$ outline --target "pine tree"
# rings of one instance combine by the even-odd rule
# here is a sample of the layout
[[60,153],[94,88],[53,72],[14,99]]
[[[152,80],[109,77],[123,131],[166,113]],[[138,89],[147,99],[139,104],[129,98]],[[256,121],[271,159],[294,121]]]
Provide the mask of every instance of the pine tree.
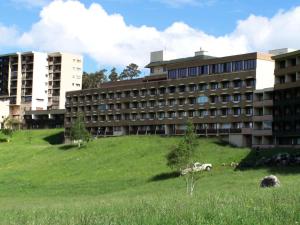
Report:
[[116,68],[112,68],[110,73],[108,77],[111,82],[113,82],[118,81],[119,77],[117,71],[116,73]]

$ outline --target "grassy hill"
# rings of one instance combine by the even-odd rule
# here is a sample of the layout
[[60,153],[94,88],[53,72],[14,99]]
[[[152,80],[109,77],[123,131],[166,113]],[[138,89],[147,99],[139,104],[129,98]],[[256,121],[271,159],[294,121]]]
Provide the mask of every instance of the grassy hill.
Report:
[[[74,148],[61,144],[61,130],[39,130],[35,131],[23,131],[15,133],[10,143],[0,143],[0,224],[123,224],[268,224],[296,224],[300,222],[300,181],[299,168],[265,168],[240,171],[227,166],[223,167],[221,163],[237,162],[249,158],[250,150],[245,148],[234,148],[220,143],[215,139],[200,139],[196,159],[201,162],[207,162],[212,163],[214,168],[211,172],[204,173],[197,185],[194,198],[188,197],[185,193],[185,184],[183,178],[174,176],[166,164],[165,156],[172,145],[178,143],[179,138],[171,138],[152,136],[132,136],[100,139],[92,141],[88,145],[81,149]],[[283,186],[276,189],[259,189],[259,182],[262,177],[271,173],[277,174]]]

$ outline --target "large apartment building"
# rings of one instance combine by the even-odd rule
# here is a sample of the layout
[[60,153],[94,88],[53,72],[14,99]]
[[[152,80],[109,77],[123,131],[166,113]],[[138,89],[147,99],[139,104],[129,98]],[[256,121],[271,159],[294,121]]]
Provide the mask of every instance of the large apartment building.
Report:
[[251,145],[252,141],[253,115],[253,98],[255,90],[274,86],[274,64],[270,54],[260,53],[252,53],[218,58],[206,55],[201,50],[192,57],[172,60],[163,60],[163,52],[155,52],[151,54],[151,61],[146,67],[150,69],[150,76],[138,79],[123,81],[104,83],[101,88],[68,92],[66,96],[66,110],[65,119],[66,135],[79,113],[83,114],[87,128],[94,135],[155,134],[163,134],[168,135],[183,134],[187,119],[191,119],[195,125],[197,134],[204,136],[217,135],[239,146]]
[[39,52],[25,52],[23,53],[17,53],[2,55],[0,55],[0,102],[4,103],[4,102],[8,101],[9,115],[20,120],[22,120],[26,111],[32,111],[52,109],[64,109],[65,105],[65,92],[72,90],[80,90],[82,81],[82,64],[83,66],[82,56],[63,53],[48,53],[50,54]]
[[273,130],[275,138],[276,144],[288,146],[295,145],[300,145],[300,51],[296,51],[288,53],[279,55],[272,57],[275,61],[275,72],[274,101],[274,123]]

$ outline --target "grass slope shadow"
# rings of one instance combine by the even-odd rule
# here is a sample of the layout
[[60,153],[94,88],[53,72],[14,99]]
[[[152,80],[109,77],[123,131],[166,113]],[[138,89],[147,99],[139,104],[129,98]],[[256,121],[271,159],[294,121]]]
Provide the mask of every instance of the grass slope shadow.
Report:
[[59,145],[64,143],[64,132],[63,131],[56,133],[48,136],[43,139],[49,143],[49,144],[54,145]]
[[150,182],[153,182],[165,180],[179,177],[180,176],[180,172],[176,171],[172,171],[172,172],[161,173],[161,174],[156,175],[149,179]]
[[252,149],[248,155],[240,161],[238,167],[237,165],[236,170],[245,171],[245,170],[266,169],[271,173],[278,174],[293,174],[300,173],[300,166],[298,165],[285,165],[287,166],[279,165],[269,165],[261,164],[262,159],[271,158],[271,157],[280,153],[299,154],[300,154],[300,149],[281,149],[277,148],[279,149],[262,149],[258,150],[256,149]]

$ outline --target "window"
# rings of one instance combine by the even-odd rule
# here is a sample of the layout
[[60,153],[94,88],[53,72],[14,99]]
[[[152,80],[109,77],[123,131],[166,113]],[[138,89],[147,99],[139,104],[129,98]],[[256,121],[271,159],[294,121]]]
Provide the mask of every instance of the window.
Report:
[[150,107],[154,107],[155,106],[155,102],[156,101],[153,100],[149,101],[149,103]]
[[230,96],[227,94],[223,94],[225,95],[221,95],[221,99],[223,103],[229,102],[230,100]]
[[242,81],[240,80],[234,80],[233,83],[234,88],[238,88],[242,87]]
[[148,90],[144,89],[142,90],[141,91],[141,96],[146,96],[147,92],[147,91]]
[[180,98],[182,99],[178,99],[179,103],[179,105],[184,105],[185,103],[185,98]]
[[208,97],[206,96],[199,96],[197,100],[199,104],[204,104],[208,102]]
[[281,69],[285,68],[285,61],[283,60],[281,61],[279,61],[278,64],[279,68]]
[[185,68],[180,68],[182,69],[178,69],[178,78],[183,78],[187,77],[187,69]]
[[176,116],[176,112],[175,112],[171,111],[173,112],[168,112],[168,113],[169,116],[167,117],[171,118],[175,118]]
[[239,102],[241,99],[241,95],[239,94],[234,94],[233,97],[233,101],[235,102]]
[[188,68],[188,76],[196,76],[197,74],[197,67],[192,67]]
[[253,112],[253,108],[251,107],[246,107],[245,109],[246,115],[249,115],[247,116],[251,115],[252,117]]
[[245,97],[247,101],[252,101],[253,99],[253,93],[245,93]]
[[245,80],[246,86],[247,87],[254,87],[255,85],[255,80],[253,79],[247,79]]
[[138,108],[138,102],[132,102],[131,105],[131,107],[135,109],[136,108]]
[[156,95],[156,90],[157,89],[154,88],[150,89],[150,95]]
[[216,116],[217,114],[217,110],[215,109],[210,109],[210,116]]
[[143,101],[139,104],[141,104],[141,108],[145,108],[147,106],[147,102],[145,101]]
[[245,60],[244,63],[244,70],[252,70],[256,68],[256,60]]
[[177,70],[175,69],[173,70],[169,70],[168,73],[168,79],[176,79],[177,77]]
[[209,70],[209,66],[207,65],[202,65],[204,66],[200,66],[198,69],[198,74],[200,75],[204,75],[208,74]]
[[147,114],[145,113],[141,113],[140,116],[140,118],[144,120],[145,119],[147,118]]
[[165,118],[165,112],[158,112],[158,118],[161,119]]
[[210,88],[211,90],[215,90],[218,89],[218,83],[214,82],[210,83]]
[[176,100],[174,99],[169,99],[168,103],[169,101],[168,105],[169,103],[169,106],[175,106],[176,102]]
[[236,72],[237,71],[242,71],[243,69],[243,61],[236,61],[232,62],[232,71]]
[[241,108],[237,107],[233,108],[233,114],[234,116],[238,116],[241,115]]
[[193,117],[196,116],[196,111],[192,110],[190,110],[189,112],[188,110],[188,115],[189,117]]
[[221,116],[227,116],[228,114],[228,109],[226,108],[222,108],[221,111]]
[[196,104],[196,98],[192,97],[188,98],[189,105],[190,104]]
[[189,91],[191,91],[192,92],[197,90],[197,86],[194,84],[190,84],[189,87]]
[[165,94],[166,92],[166,88],[165,87],[161,87],[160,89],[159,87],[159,94]]
[[98,109],[102,111],[107,109],[107,105],[105,104],[100,104],[98,108],[100,108]]
[[221,84],[223,89],[225,89],[229,88],[230,84],[230,82],[228,81],[222,81],[222,83]]
[[186,86],[184,85],[182,85],[178,87],[179,92],[185,92],[186,90]]
[[208,111],[204,109],[200,109],[199,111],[199,115],[200,117],[204,117],[208,115]]
[[178,111],[178,117],[181,118],[186,116],[186,112],[184,111]]
[[210,65],[210,74],[214,74],[219,73],[219,64],[214,64]]
[[175,93],[176,91],[176,87],[175,86],[171,86],[168,88],[170,94],[171,93]]
[[137,118],[137,114],[133,113],[135,114],[131,114],[131,118],[132,120],[136,120]]
[[218,99],[218,96],[214,95],[211,95],[210,98],[210,103],[217,103]]
[[232,72],[232,63],[230,62],[226,63],[223,64],[224,68],[224,72],[228,73]]
[[200,84],[199,85],[199,91],[203,91],[207,90],[207,84],[206,83],[202,83]]
[[160,106],[161,107],[166,105],[165,102],[165,100],[164,99],[160,99],[159,101],[158,99],[158,106]]

